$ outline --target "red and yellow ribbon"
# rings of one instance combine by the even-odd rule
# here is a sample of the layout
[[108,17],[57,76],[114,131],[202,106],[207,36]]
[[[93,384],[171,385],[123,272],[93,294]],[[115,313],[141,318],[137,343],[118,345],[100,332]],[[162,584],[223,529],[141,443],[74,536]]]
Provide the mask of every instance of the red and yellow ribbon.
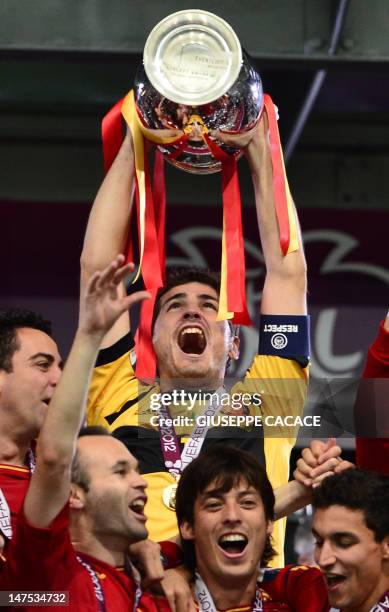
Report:
[[[133,90],[128,95],[117,103],[107,114],[102,123],[105,170],[108,170],[120,148],[123,138],[121,120],[121,113],[131,131],[134,145],[137,213],[139,244],[139,268],[134,282],[142,275],[146,289],[151,293],[152,299],[144,302],[142,306],[141,319],[137,334],[137,376],[142,379],[154,377],[156,372],[156,358],[152,344],[152,319],[156,296],[159,288],[163,285],[165,272],[165,212],[166,208],[163,158],[160,152],[156,153],[154,180],[154,190],[151,185],[145,139],[149,140],[158,145],[174,145],[174,149],[169,155],[173,160],[183,152],[190,137],[189,127],[179,136],[166,137],[160,131],[150,129],[143,125],[136,108]],[[244,244],[242,226],[240,194],[236,158],[225,153],[208,135],[208,131],[200,117],[194,116],[190,118],[201,127],[201,135],[214,157],[222,162],[223,218],[221,280],[218,320],[232,319],[235,324],[251,325],[251,321],[246,304]],[[268,116],[273,174],[273,187],[276,212],[280,235],[280,245],[284,255],[299,248],[297,222],[286,176],[274,105],[269,95],[264,95],[264,111]]]
[[293,203],[286,174],[278,127],[276,109],[269,95],[264,94],[264,107],[268,119],[269,127],[270,144],[273,173],[273,189],[276,212],[280,235],[280,243],[281,249],[284,255],[299,249],[298,228]]

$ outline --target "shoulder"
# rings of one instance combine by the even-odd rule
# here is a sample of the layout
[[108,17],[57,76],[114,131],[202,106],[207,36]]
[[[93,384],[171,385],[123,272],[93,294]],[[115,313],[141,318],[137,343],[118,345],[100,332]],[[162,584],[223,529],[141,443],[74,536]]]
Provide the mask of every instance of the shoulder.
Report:
[[104,348],[100,350],[96,362],[95,367],[102,367],[117,361],[121,358],[129,356],[131,362],[135,360],[135,343],[131,332],[130,331],[111,346]]
[[39,528],[29,523],[22,509],[19,513],[15,532],[7,550],[5,567],[8,583],[18,585],[18,589],[35,590],[46,590],[52,588],[56,584],[59,573],[63,571],[69,572],[72,565],[77,563],[76,555],[71,542],[68,529],[69,523],[69,509],[67,503],[48,528]]

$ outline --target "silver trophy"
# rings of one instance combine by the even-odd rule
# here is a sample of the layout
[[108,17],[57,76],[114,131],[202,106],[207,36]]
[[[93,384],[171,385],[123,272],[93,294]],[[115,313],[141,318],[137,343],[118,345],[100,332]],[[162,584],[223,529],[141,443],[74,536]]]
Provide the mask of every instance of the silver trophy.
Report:
[[[146,42],[142,64],[137,73],[134,90],[137,109],[142,122],[149,129],[158,130],[158,134],[168,136],[171,130],[183,130],[189,137],[184,147],[174,144],[163,144],[158,147],[169,162],[175,166],[186,171],[199,174],[215,173],[221,169],[221,163],[212,154],[204,136],[211,130],[217,130],[236,133],[244,132],[253,128],[258,120],[263,106],[263,91],[260,77],[250,62],[231,26],[218,16],[200,9],[180,11],[170,15],[157,24],[151,32]],[[239,149],[226,146],[217,140],[216,144],[229,154],[238,157],[242,154]]]

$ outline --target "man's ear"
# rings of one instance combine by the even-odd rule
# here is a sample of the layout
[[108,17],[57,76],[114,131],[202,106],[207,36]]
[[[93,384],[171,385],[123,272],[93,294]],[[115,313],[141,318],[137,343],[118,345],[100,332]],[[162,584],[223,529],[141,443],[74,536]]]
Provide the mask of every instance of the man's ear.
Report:
[[71,483],[70,488],[69,507],[74,510],[82,510],[85,506],[85,501],[86,495],[84,490],[76,484]]
[[1,395],[3,388],[6,379],[7,373],[5,370],[0,369],[0,395]]
[[387,536],[382,540],[381,544],[382,554],[382,558],[388,561],[389,559],[389,536]]
[[228,354],[229,358],[233,360],[237,360],[239,357],[240,338],[236,335],[233,335],[231,339],[231,345]]
[[185,521],[179,527],[182,539],[189,540],[193,540],[195,536],[194,533],[194,528],[189,522]]
[[274,526],[274,522],[269,520],[268,522],[267,520],[267,524],[266,531],[267,535],[270,536],[272,535]]

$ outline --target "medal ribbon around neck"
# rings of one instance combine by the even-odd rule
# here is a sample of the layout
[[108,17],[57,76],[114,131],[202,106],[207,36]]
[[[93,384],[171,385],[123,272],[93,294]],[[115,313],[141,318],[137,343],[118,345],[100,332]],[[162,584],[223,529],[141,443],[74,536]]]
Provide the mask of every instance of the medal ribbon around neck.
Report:
[[[159,420],[158,427],[160,435],[162,452],[166,469],[177,481],[185,467],[195,459],[199,455],[206,436],[207,432],[211,425],[200,427],[196,424],[190,434],[181,453],[178,439],[173,425],[161,425]],[[220,386],[212,395],[211,401],[206,404],[200,416],[204,416],[206,411],[208,417],[212,417],[216,415],[221,408],[220,396],[225,387]],[[172,420],[168,407],[161,403],[158,412],[160,418]],[[176,485],[170,485],[164,489],[169,494],[169,498],[175,495]],[[174,507],[164,497],[164,502],[170,509],[174,509]]]
[[[98,575],[96,571],[84,560],[79,556],[77,556],[77,559],[82,566],[86,569],[89,574],[91,578],[94,590],[96,600],[99,612],[106,612],[106,608],[105,597],[102,585]],[[142,592],[139,581],[134,580],[135,584],[135,591],[133,608],[133,612],[137,612],[137,611],[142,594]],[[131,577],[132,571],[128,571],[128,566],[129,564],[126,558],[126,565],[125,567],[127,575]]]
[[12,531],[11,514],[10,509],[5,496],[3,492],[0,487],[0,508],[1,522],[0,531],[6,538],[11,539],[12,537]]
[[[195,577],[195,594],[197,602],[199,606],[200,612],[217,612],[217,610],[211,595],[200,574],[196,572]],[[256,591],[255,596],[250,612],[263,612],[264,608],[263,603],[262,593],[260,587],[260,583],[258,582],[256,587]]]

